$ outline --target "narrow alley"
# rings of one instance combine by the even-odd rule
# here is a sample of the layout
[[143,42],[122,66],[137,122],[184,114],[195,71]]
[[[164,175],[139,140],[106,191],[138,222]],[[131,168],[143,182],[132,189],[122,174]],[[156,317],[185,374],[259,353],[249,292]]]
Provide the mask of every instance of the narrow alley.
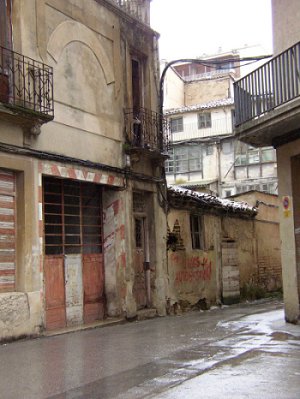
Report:
[[242,304],[219,308],[213,308],[209,311],[194,311],[178,316],[171,316],[149,320],[122,324],[30,340],[19,341],[0,345],[0,370],[1,398],[10,399],[40,399],[44,398],[59,399],[117,398],[121,399],[150,398],[164,399],[185,398],[227,398],[300,399],[300,325],[285,324],[282,303],[277,300],[264,300],[249,304]]

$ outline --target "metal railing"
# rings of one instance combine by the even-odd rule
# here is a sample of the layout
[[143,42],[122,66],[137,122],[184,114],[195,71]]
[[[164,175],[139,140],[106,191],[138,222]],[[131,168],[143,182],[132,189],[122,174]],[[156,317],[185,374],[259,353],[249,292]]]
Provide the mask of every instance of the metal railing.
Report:
[[111,0],[115,3],[126,12],[137,19],[145,23],[149,23],[147,22],[149,21],[145,20],[145,16],[143,12],[144,11],[139,0]]
[[183,80],[187,82],[209,78],[216,78],[220,76],[231,74],[235,74],[236,72],[237,71],[233,68],[229,69],[230,68],[226,69],[218,70],[213,70],[211,71],[198,74],[191,74],[183,76],[182,75]]
[[54,114],[53,99],[53,71],[51,67],[30,58],[8,49],[0,46],[0,102],[11,107],[36,113],[52,119]]
[[300,96],[300,42],[299,42],[272,59],[262,66],[238,81],[234,85],[236,126],[259,117],[288,102]]
[[132,148],[141,148],[162,153],[166,153],[168,149],[169,139],[169,125],[165,119],[160,116],[160,114],[143,108],[138,109],[140,110],[126,109],[124,110],[126,142]]

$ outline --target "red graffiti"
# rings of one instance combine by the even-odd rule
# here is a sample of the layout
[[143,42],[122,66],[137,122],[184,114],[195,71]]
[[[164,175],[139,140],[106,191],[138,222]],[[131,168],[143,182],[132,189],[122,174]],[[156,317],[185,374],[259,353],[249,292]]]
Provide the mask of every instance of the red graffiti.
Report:
[[177,271],[175,279],[175,284],[186,283],[184,282],[203,281],[211,281],[212,265],[211,261],[208,258],[192,257],[186,260],[186,264],[184,266],[185,270]]
[[126,266],[126,253],[123,252],[121,255],[121,264],[124,269]]
[[178,264],[178,263],[182,262],[182,258],[176,253],[172,253],[171,256],[171,262]]
[[211,268],[211,260],[210,262],[208,258],[202,258],[195,256],[194,257],[188,258],[186,260],[186,268],[189,269],[204,267],[209,265],[209,263]]
[[120,233],[120,237],[123,241],[125,238],[125,225],[121,225],[119,229]]
[[114,210],[114,215],[116,216],[119,212],[119,207],[120,203],[119,205],[119,200],[117,200],[113,202],[112,205],[112,206]]

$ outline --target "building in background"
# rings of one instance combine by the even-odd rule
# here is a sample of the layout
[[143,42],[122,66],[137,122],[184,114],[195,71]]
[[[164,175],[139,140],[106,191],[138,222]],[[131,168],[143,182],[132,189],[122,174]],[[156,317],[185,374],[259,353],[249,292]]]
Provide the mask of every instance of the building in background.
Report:
[[271,60],[239,81],[235,85],[236,138],[261,150],[264,146],[272,146],[276,148],[278,169],[279,195],[281,200],[280,213],[280,232],[282,245],[281,249],[285,311],[286,321],[297,323],[300,318],[300,197],[299,181],[300,161],[300,44],[299,20],[300,16],[300,4],[298,0],[289,0],[288,8],[282,0],[272,0],[273,32],[274,49],[275,55]]
[[257,149],[238,141],[234,134],[234,112],[233,83],[240,75],[243,67],[240,61],[240,55],[236,52],[232,52],[204,58],[203,63],[184,63],[176,65],[167,72],[164,85],[164,113],[170,122],[171,134],[171,144],[166,169],[168,183],[202,191],[207,191],[225,197],[246,191],[255,190],[271,193],[277,193],[277,177],[276,154],[272,147]]
[[150,0],[133,1],[101,0],[67,0],[63,1],[51,0],[0,0],[0,299],[0,340],[37,335],[43,331],[83,325],[111,316],[124,317],[135,317],[141,308],[154,308],[154,314],[166,314],[166,243],[161,238],[161,232],[166,230],[166,216],[161,186],[164,182],[162,168],[167,144],[160,123],[158,96],[159,63],[157,56],[157,35],[149,26]]

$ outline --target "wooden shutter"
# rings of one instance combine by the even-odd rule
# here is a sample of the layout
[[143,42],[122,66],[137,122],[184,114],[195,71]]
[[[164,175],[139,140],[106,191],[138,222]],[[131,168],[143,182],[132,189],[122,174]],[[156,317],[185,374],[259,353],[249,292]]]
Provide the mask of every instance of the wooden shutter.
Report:
[[16,191],[15,173],[1,169],[0,170],[0,292],[15,291],[15,250],[16,242],[15,233],[16,229],[15,222],[16,218],[15,203]]

